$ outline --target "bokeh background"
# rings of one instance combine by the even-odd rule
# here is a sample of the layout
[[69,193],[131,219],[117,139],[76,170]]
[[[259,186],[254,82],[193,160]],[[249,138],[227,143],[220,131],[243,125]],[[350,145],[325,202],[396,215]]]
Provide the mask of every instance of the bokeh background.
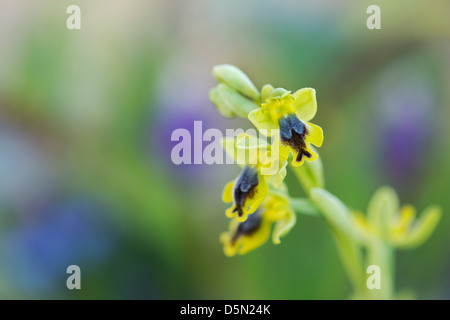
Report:
[[[0,298],[125,299],[345,299],[351,291],[328,229],[322,219],[301,216],[292,232],[277,246],[270,243],[245,256],[225,258],[218,237],[228,226],[221,197],[222,186],[237,175],[240,168],[230,165],[173,165],[170,158],[172,130],[179,128],[193,129],[193,120],[203,120],[203,128],[250,128],[249,121],[222,119],[208,99],[208,91],[215,83],[210,70],[215,64],[230,63],[242,68],[260,88],[265,82],[295,90],[308,85],[317,89],[319,110],[314,122],[324,128],[325,141],[321,151],[326,173],[327,188],[353,209],[365,210],[372,193],[382,184],[395,187],[403,203],[413,203],[420,211],[430,204],[442,204],[444,215],[433,237],[420,248],[397,253],[396,290],[409,290],[419,299],[450,299],[450,142],[450,1],[432,1],[324,1],[198,0],[62,1],[0,0]],[[73,3],[81,7],[82,30],[70,32],[66,27],[66,8]],[[72,264],[81,266],[82,290],[66,289],[66,267]],[[367,8],[371,3],[381,6],[381,30],[366,29]],[[291,174],[287,179],[292,195],[302,195]]]

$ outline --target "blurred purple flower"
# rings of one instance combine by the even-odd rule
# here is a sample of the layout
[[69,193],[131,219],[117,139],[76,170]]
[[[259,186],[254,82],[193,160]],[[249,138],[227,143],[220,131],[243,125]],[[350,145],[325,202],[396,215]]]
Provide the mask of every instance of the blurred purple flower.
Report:
[[[202,121],[202,133],[210,128],[223,128],[223,121],[208,98],[208,93],[213,83],[213,79],[210,73],[210,67],[203,64],[197,65],[188,60],[186,65],[178,66],[170,64],[167,70],[163,70],[159,83],[157,101],[157,110],[149,120],[148,136],[150,137],[148,149],[152,158],[167,166],[176,178],[188,181],[194,176],[198,180],[209,179],[210,175],[204,174],[207,166],[203,164],[194,165],[194,121]],[[180,128],[188,130],[191,136],[191,164],[174,165],[171,159],[172,148],[180,142],[171,140],[173,131]],[[210,143],[205,141],[201,151]],[[177,62],[182,64],[182,59]]]
[[413,184],[419,183],[425,168],[426,161],[423,161],[430,155],[432,137],[435,133],[433,125],[433,115],[436,103],[431,84],[423,74],[416,72],[408,72],[409,77],[405,79],[404,74],[401,75],[402,81],[398,81],[396,76],[388,76],[382,84],[379,96],[379,123],[376,132],[381,132],[379,149],[378,154],[383,155],[379,157],[388,174],[389,183],[402,188],[406,189]]

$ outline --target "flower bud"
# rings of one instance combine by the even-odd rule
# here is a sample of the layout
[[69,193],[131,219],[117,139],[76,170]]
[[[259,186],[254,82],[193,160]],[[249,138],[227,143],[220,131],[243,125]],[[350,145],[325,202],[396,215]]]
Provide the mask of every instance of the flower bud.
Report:
[[231,117],[238,116],[243,118],[247,118],[249,112],[259,107],[257,104],[243,96],[235,90],[227,85],[222,83],[211,89],[211,90],[209,95],[210,99],[216,106],[218,110],[223,116],[227,117]]
[[391,221],[399,210],[399,201],[398,196],[394,189],[387,187],[382,187],[377,190],[372,198],[369,203],[367,211],[367,215],[370,222],[379,232],[382,238],[387,238],[389,233],[390,223]]
[[261,98],[263,102],[267,100],[266,99],[270,97],[271,94],[274,89],[273,85],[267,84],[263,86],[261,90]]
[[217,109],[221,115],[228,118],[232,118],[236,116],[236,115],[232,110],[227,108],[220,95],[218,87],[215,87],[210,90],[209,94],[209,98],[212,103],[217,107]]
[[219,82],[226,84],[240,93],[250,98],[259,103],[260,99],[260,94],[255,86],[245,73],[238,68],[232,65],[225,64],[213,67],[213,74]]

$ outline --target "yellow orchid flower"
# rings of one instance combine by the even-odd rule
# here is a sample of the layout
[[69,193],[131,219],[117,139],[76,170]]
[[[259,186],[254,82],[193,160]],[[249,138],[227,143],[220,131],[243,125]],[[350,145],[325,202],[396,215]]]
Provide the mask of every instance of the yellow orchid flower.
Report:
[[233,219],[230,223],[228,232],[221,233],[220,240],[224,247],[224,253],[228,256],[233,256],[237,254],[241,255],[253,250],[265,243],[269,238],[272,225],[275,224],[272,234],[272,240],[274,244],[280,244],[280,238],[289,232],[296,222],[296,217],[290,206],[288,199],[281,196],[270,194],[254,214],[250,215],[244,222],[239,222],[238,219]]
[[227,203],[233,202],[232,206],[225,211],[227,217],[232,218],[236,216],[238,221],[242,222],[246,220],[248,215],[254,213],[267,196],[269,189],[268,184],[275,188],[280,188],[286,174],[287,161],[281,162],[277,156],[273,157],[271,153],[273,146],[268,144],[263,140],[259,139],[255,136],[243,133],[234,138],[224,138],[223,145],[227,153],[231,155],[243,169],[238,177],[225,186],[222,197],[223,201]]
[[323,144],[323,132],[320,127],[309,122],[315,115],[317,111],[317,104],[315,90],[311,88],[304,88],[297,91],[293,94],[289,91],[282,88],[273,89],[270,85],[265,85],[262,90],[262,99],[266,102],[262,104],[260,108],[255,109],[248,114],[249,119],[262,134],[269,135],[277,134],[280,141],[280,145],[279,154],[282,161],[286,161],[291,151],[294,157],[292,163],[293,167],[302,165],[305,158],[309,161],[313,161],[317,159],[317,155],[310,147],[310,143],[319,147]]
[[226,213],[227,217],[232,218],[236,216],[238,221],[242,222],[246,220],[248,215],[255,212],[267,196],[269,189],[265,178],[261,176],[256,166],[250,165],[246,165],[239,175],[235,180],[228,183],[225,187],[223,192],[222,199],[225,203],[233,202],[232,207],[228,208],[225,213]]
[[391,188],[383,187],[378,190],[373,197],[369,205],[367,218],[363,213],[356,211],[352,212],[352,220],[360,240],[364,242],[370,242],[376,239],[380,239],[389,244],[396,247],[408,248],[417,247],[429,238],[437,225],[441,215],[441,208],[433,206],[426,209],[420,217],[416,220],[416,211],[414,207],[410,205],[405,205],[399,208],[397,194]]

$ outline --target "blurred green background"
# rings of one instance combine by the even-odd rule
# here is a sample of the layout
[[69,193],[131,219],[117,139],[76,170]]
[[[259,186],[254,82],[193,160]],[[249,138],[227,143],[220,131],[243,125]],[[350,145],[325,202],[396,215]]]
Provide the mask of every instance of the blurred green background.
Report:
[[[220,197],[224,184],[236,176],[240,168],[230,165],[173,165],[170,158],[172,130],[179,128],[193,129],[193,120],[203,120],[203,128],[251,128],[249,121],[222,119],[208,99],[208,91],[215,83],[210,71],[215,64],[232,63],[244,70],[260,88],[265,82],[293,90],[307,86],[317,88],[319,110],[314,122],[324,128],[325,140],[320,152],[325,166],[327,188],[353,209],[365,210],[372,193],[382,184],[396,188],[403,203],[413,203],[420,211],[430,204],[441,204],[444,215],[433,237],[419,249],[397,253],[396,289],[414,291],[418,299],[450,299],[450,215],[450,165],[450,34],[450,1],[325,1],[197,0],[146,1],[142,0],[118,1],[25,1],[0,0],[0,298],[177,299],[346,299],[351,291],[329,231],[322,219],[300,216],[296,226],[278,247],[270,243],[247,255],[233,258],[224,257],[218,235],[229,226]],[[82,30],[70,32],[66,27],[66,8],[72,4],[80,5]],[[72,264],[81,266],[82,290],[66,289],[66,267]],[[366,29],[367,9],[372,3],[381,6],[381,30]],[[292,174],[286,179],[293,196],[302,194]]]

